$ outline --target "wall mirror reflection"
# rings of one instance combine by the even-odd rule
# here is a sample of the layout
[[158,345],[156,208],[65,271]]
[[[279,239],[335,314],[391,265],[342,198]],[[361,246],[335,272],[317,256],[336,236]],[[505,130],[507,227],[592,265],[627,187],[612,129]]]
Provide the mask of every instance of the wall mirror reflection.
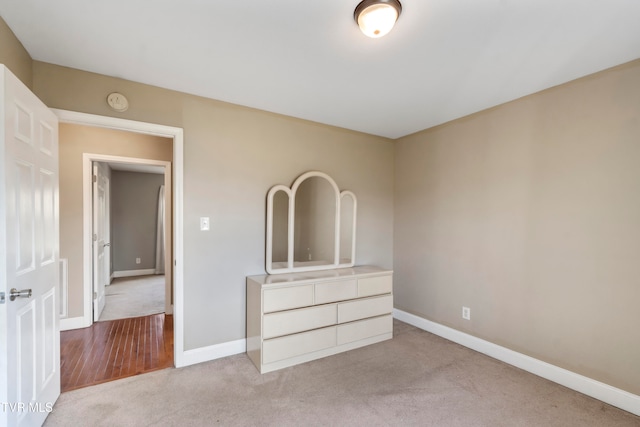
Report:
[[332,269],[332,268],[353,267],[355,258],[357,198],[351,191],[340,191],[334,180],[324,172],[312,171],[299,176],[290,188],[283,185],[277,185],[271,188],[267,196],[267,220],[266,269],[269,274]]

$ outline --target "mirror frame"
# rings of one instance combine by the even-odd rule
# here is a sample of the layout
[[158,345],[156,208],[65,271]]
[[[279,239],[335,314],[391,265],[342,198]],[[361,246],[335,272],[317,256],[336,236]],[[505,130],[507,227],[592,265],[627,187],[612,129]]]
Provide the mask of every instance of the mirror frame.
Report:
[[[317,171],[310,171],[299,176],[290,188],[281,184],[273,186],[269,191],[267,195],[266,252],[266,271],[270,274],[278,274],[298,272],[314,271],[353,267],[355,263],[357,212],[357,199],[354,193],[346,190],[341,192],[333,179],[325,173]],[[308,266],[294,266],[295,195],[299,187],[307,178],[318,177],[326,179],[334,190],[335,195],[334,248],[334,263]],[[272,253],[273,249],[273,202],[275,195],[279,190],[286,193],[288,197],[288,209],[287,238],[288,244],[287,267],[273,269]],[[340,263],[340,251],[341,241],[340,237],[341,211],[341,203],[344,196],[352,198],[353,202],[352,239],[350,259],[350,263]]]

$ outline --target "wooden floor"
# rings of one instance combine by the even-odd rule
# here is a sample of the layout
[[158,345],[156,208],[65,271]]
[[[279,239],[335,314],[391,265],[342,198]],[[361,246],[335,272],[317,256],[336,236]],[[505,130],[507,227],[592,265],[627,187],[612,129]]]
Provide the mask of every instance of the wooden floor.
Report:
[[157,314],[148,316],[93,323],[92,327],[81,329],[61,332],[61,386],[62,392],[148,372],[173,366],[173,315]]

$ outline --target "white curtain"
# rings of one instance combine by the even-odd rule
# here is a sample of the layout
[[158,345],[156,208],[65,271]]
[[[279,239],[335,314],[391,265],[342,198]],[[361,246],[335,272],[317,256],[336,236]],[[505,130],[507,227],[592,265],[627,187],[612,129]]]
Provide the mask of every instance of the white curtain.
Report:
[[164,185],[161,185],[159,191],[157,215],[156,251],[155,274],[165,274],[165,198]]

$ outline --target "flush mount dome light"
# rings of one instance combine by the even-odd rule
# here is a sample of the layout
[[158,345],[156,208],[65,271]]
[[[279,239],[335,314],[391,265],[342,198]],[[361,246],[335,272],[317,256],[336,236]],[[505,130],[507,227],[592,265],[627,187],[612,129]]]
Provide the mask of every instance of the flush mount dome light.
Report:
[[401,13],[402,9],[401,3],[397,0],[364,0],[359,3],[354,12],[354,18],[363,33],[367,36],[373,38],[378,38],[383,36],[390,32]]

